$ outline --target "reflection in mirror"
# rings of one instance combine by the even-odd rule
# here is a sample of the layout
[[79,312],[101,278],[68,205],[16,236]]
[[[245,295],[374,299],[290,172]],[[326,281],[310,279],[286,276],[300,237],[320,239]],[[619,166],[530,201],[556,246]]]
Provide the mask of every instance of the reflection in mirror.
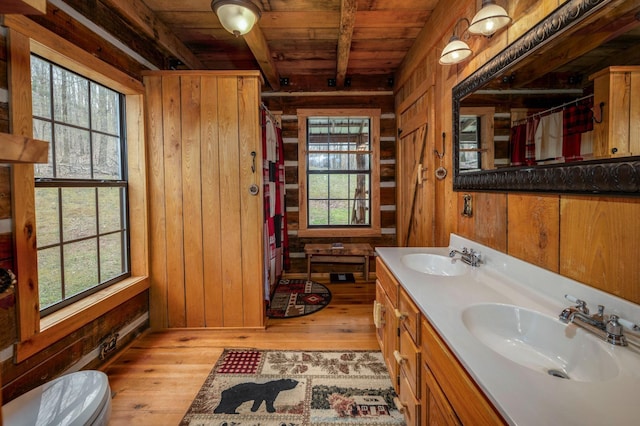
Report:
[[640,154],[640,2],[626,0],[573,0],[567,2],[464,81],[454,88],[454,135],[456,142],[454,189],[470,189],[546,191],[640,193],[640,171],[637,158]]
[[482,170],[482,163],[480,155],[481,150],[480,133],[481,128],[480,117],[475,115],[460,115],[460,122],[459,163],[459,170],[461,173],[471,171]]

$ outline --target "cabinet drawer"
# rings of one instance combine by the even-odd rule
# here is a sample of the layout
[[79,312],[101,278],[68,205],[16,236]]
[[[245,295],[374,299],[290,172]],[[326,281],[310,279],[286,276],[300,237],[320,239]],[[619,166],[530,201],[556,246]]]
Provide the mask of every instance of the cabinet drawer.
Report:
[[463,424],[488,425],[506,424],[502,418],[468,374],[427,320],[423,318],[421,327],[422,341],[422,352],[423,362],[427,365],[460,420]]
[[399,309],[402,316],[401,319],[401,323],[410,335],[416,345],[420,344],[419,332],[420,326],[420,310],[401,287],[399,293]]
[[416,426],[420,425],[420,401],[416,399],[411,390],[411,388],[405,375],[401,371],[400,378],[400,390],[398,398],[397,396],[399,402],[396,402],[396,407],[404,414],[405,421],[408,426]]
[[393,306],[397,306],[398,300],[398,284],[392,274],[387,267],[380,258],[376,258],[376,272],[377,280],[387,294],[387,296]]
[[399,369],[404,372],[409,385],[412,389],[412,393],[418,398],[420,398],[420,389],[419,385],[420,381],[420,349],[414,344],[413,340],[406,330],[402,330],[400,334],[399,343],[399,350],[396,359],[399,365]]

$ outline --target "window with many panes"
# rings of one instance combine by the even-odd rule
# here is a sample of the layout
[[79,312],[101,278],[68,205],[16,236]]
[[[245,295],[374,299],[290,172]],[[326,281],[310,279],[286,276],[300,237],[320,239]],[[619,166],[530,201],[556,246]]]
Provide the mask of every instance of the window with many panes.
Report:
[[129,275],[127,214],[127,193],[124,118],[124,95],[32,54],[31,63],[33,130],[35,138],[50,142],[49,163],[35,166],[35,201],[38,254],[38,274],[41,315],[45,315],[124,278]]
[[298,110],[300,156],[298,173],[301,192],[305,197],[301,197],[300,220],[300,228],[303,233],[307,231],[320,233],[340,230],[352,234],[373,234],[379,232],[378,168],[379,114],[378,110]]

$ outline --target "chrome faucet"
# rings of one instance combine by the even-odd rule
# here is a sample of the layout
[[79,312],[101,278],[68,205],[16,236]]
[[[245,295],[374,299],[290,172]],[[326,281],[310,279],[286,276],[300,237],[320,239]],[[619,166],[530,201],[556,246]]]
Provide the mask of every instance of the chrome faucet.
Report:
[[596,335],[609,343],[619,346],[627,346],[627,340],[623,333],[623,325],[618,321],[619,317],[613,314],[609,315],[604,315],[604,305],[598,305],[598,313],[590,316],[585,301],[581,300],[570,295],[565,295],[566,298],[577,305],[566,308],[559,314],[559,319],[566,323],[572,323]]
[[473,249],[469,249],[464,247],[462,251],[454,249],[449,252],[449,257],[454,258],[456,254],[460,254],[460,259],[465,263],[473,267],[477,267],[482,263],[481,259],[481,255]]

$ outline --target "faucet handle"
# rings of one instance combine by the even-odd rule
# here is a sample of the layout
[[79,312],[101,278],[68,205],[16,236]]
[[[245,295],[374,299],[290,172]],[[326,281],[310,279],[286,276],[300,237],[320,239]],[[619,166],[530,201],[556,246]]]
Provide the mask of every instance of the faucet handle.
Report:
[[632,331],[639,332],[640,330],[640,326],[628,320],[621,318],[618,317],[617,320],[620,324]]
[[565,298],[571,302],[576,304],[577,309],[585,314],[589,314],[589,310],[586,305],[586,302],[573,296],[569,294],[565,294]]

